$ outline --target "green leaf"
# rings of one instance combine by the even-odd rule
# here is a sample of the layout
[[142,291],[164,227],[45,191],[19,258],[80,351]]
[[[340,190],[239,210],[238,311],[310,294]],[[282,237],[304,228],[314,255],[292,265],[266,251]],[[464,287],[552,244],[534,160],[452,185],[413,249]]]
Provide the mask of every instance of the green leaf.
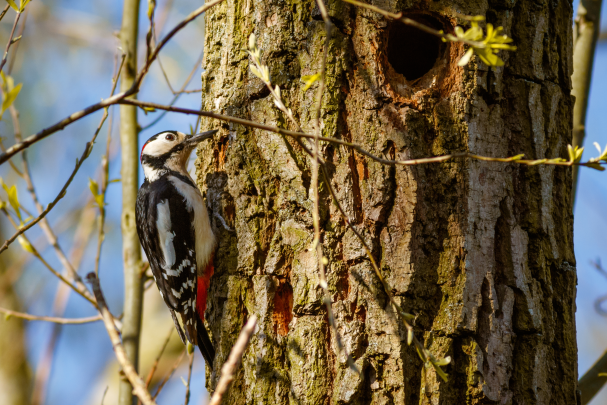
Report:
[[105,205],[104,200],[104,193],[99,194],[99,188],[97,182],[89,178],[89,188],[91,191],[93,195],[95,201],[100,209],[101,211]]
[[20,11],[23,12],[25,8],[25,6],[32,0],[21,0],[21,4]]
[[18,7],[14,1],[15,0],[7,0],[7,2],[10,6],[13,9],[17,12],[19,13],[20,11],[19,7]]
[[605,169],[606,168],[598,163],[594,162],[589,162],[591,163],[586,164],[586,167],[589,167],[596,170],[600,171],[604,171]]
[[10,189],[5,188],[7,191],[9,202],[12,207],[15,211],[21,222],[23,220],[22,219],[20,211],[20,207],[18,197],[18,193],[15,185],[14,185],[9,188]]
[[148,0],[148,7],[147,14],[149,19],[151,19],[154,13],[154,11],[156,7],[156,1],[154,0]]
[[98,183],[94,180],[90,178],[89,179],[89,188],[93,195],[93,196],[97,196],[99,193]]
[[413,340],[413,329],[411,328],[409,328],[407,332],[407,344],[410,346]]
[[536,160],[529,163],[530,166],[533,166],[543,164],[547,162],[549,160],[547,159],[538,159],[540,160]]
[[474,48],[469,48],[462,58],[459,60],[457,65],[461,67],[467,65],[471,59],[474,53]]
[[518,154],[520,155],[516,155],[511,158],[512,161],[517,161],[522,159],[525,155],[523,154]]
[[18,237],[18,241],[22,248],[26,251],[33,254],[35,253],[35,250],[29,241],[22,235]]
[[598,376],[601,377],[607,377],[607,373],[603,372],[604,373],[599,373]]
[[306,84],[303,90],[304,92],[308,90],[320,77],[320,73],[316,73],[316,74],[308,76],[303,76],[302,79]]
[[448,382],[448,376],[441,368],[441,367],[433,363],[432,364],[437,374],[442,378],[444,382]]
[[254,50],[256,47],[256,38],[254,33],[252,33],[249,38],[249,48],[250,50]]
[[21,89],[22,85],[21,83],[15,87],[7,92],[3,94],[2,107],[1,105],[2,112],[6,111],[13,103],[17,97]]
[[262,78],[262,74],[261,73],[257,68],[256,66],[252,65],[250,67],[251,72],[257,77],[261,79]]
[[434,364],[438,366],[445,366],[451,363],[451,357],[449,356],[446,357],[441,359],[435,360],[434,359]]

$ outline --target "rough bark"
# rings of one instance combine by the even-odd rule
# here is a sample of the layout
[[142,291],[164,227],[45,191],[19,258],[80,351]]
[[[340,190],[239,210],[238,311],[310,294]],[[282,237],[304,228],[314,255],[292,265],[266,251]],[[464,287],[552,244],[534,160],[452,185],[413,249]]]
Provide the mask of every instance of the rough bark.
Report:
[[[321,152],[330,165],[331,181],[345,210],[369,243],[383,273],[404,309],[416,315],[415,332],[433,353],[452,356],[448,382],[442,382],[433,369],[424,367],[414,349],[406,345],[406,331],[390,306],[358,240],[344,224],[325,187],[321,185],[323,244],[329,263],[327,270],[339,331],[362,374],[353,372],[337,349],[323,305],[315,252],[309,250],[313,235],[309,159],[291,138],[203,119],[203,129],[223,128],[214,142],[201,148],[197,162],[198,180],[212,212],[224,218],[231,231],[212,216],[219,241],[206,319],[217,349],[216,365],[223,364],[248,314],[256,313],[260,321],[226,403],[237,404],[490,404],[570,404],[578,402],[575,308],[576,269],[573,250],[570,169],[461,160],[413,167],[386,167],[343,148],[324,144]],[[502,25],[518,47],[518,52],[503,55],[506,67],[490,69],[475,58],[466,68],[456,66],[465,49],[462,45],[436,43],[374,13],[334,0],[327,4],[335,29],[330,42],[326,91],[322,112],[322,135],[357,142],[375,154],[398,159],[426,157],[461,151],[499,157],[524,153],[528,158],[564,157],[571,138],[571,3],[563,2],[510,0],[418,2],[372,2],[390,11],[410,11],[414,17],[450,32],[457,23],[456,14],[484,15],[493,25]],[[245,50],[249,35],[254,32],[273,79],[305,131],[312,133],[314,91],[303,92],[302,76],[320,72],[325,32],[314,2],[229,0],[207,13],[202,108],[295,130],[277,110],[262,83],[249,72]],[[404,54],[404,65],[424,72],[420,64],[432,47],[439,49],[437,61],[419,80],[409,81],[393,67]],[[207,384],[211,391],[219,376],[208,373]]]

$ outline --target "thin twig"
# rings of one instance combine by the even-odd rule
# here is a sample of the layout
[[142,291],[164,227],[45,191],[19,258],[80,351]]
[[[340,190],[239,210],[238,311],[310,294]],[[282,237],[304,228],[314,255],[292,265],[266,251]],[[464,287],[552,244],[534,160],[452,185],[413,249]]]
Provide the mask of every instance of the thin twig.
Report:
[[[110,106],[106,145],[106,150],[101,162],[101,185],[99,193],[103,196],[102,203],[99,207],[100,214],[98,224],[98,230],[97,247],[95,261],[95,268],[94,272],[98,277],[99,271],[101,256],[101,251],[103,243],[105,239],[105,227],[106,211],[104,206],[105,202],[107,188],[109,183],[109,173],[110,149],[113,121],[113,115],[114,109]],[[116,85],[118,78],[125,60],[124,54],[119,67],[116,58],[115,61],[113,79],[114,86]]]
[[17,12],[15,18],[14,22],[5,50],[2,60],[0,63],[0,73],[6,63],[9,51],[11,46],[14,42],[13,39],[16,27],[21,16],[21,12]]
[[190,387],[192,371],[193,367],[194,357],[194,353],[193,353],[188,356],[190,357],[189,362],[188,376],[186,386],[185,400],[184,405],[188,405],[190,400]]
[[[201,65],[204,54],[204,49],[203,49],[193,68],[181,88],[178,92],[174,92],[165,73],[165,77],[170,88],[174,96],[169,105],[173,106],[182,94],[189,92],[184,90],[189,84],[194,74],[198,69]],[[161,114],[152,121],[141,128],[142,131],[154,125],[160,121],[164,117],[168,111],[164,110]],[[160,58],[158,58],[159,65],[162,70],[162,65],[160,65]]]
[[[539,164],[544,165],[563,166],[567,167],[574,166],[585,166],[606,165],[607,162],[584,162],[556,161],[548,159],[531,160],[525,159],[521,159],[521,156],[517,156],[502,158],[491,157],[478,155],[466,152],[458,152],[440,156],[425,158],[402,160],[394,160],[384,159],[374,155],[367,151],[361,146],[357,144],[333,138],[318,136],[319,141],[331,143],[347,147],[382,164],[391,165],[413,166],[417,165],[443,162],[454,159],[467,158],[484,161],[520,164],[530,166],[534,166]],[[264,130],[298,139],[314,139],[314,135],[287,130],[235,117],[223,115],[207,111],[202,111],[164,105],[156,103],[140,101],[140,100],[129,99],[127,100],[120,100],[118,104],[136,105],[142,108],[150,108],[174,112],[191,115],[197,115],[216,119],[227,122]]]
[[[45,218],[46,216],[65,195],[68,188],[85,160],[89,157],[96,139],[100,131],[108,116],[108,110],[106,108],[99,124],[91,140],[86,145],[84,150],[73,171],[61,190],[53,201],[42,211],[38,217],[31,221],[26,225],[18,229],[16,233],[8,239],[5,242],[0,249],[0,254],[6,250],[10,244],[26,231]],[[33,185],[29,179],[28,184],[28,188],[34,199],[39,210],[42,207],[38,201],[33,190]],[[115,91],[117,80],[114,80],[111,94]],[[47,222],[44,228],[51,229]],[[24,172],[26,180],[30,177]],[[55,241],[54,246],[58,246],[56,242],[56,237],[54,237]],[[121,66],[124,62],[124,56],[123,54]],[[65,266],[68,268],[72,266]]]
[[134,394],[141,400],[144,405],[156,405],[147,389],[143,380],[137,373],[132,363],[128,360],[119,335],[115,327],[114,320],[108,308],[101,290],[97,276],[92,272],[87,275],[86,279],[91,285],[101,314],[107,331],[109,336],[118,361],[122,368],[122,370],[132,386]]
[[3,19],[7,12],[10,7],[11,6],[7,4],[0,14],[0,22]]
[[221,372],[221,376],[218,382],[214,393],[208,405],[220,405],[224,396],[227,392],[231,383],[234,379],[234,375],[240,364],[243,354],[256,327],[257,321],[257,317],[254,313],[249,319],[240,333],[238,338],[231,350],[227,360],[222,367]]
[[151,381],[158,366],[160,359],[162,356],[170,340],[170,338],[174,329],[174,328],[171,324],[170,330],[162,346],[160,351],[155,360],[145,381],[146,387],[149,387],[149,385]]
[[161,391],[172,376],[182,360],[187,351],[188,350],[184,348],[184,349],[181,354],[160,384],[156,392],[152,398],[156,400]]
[[6,152],[0,154],[0,165],[16,154],[37,142],[63,129],[70,124],[87,116],[101,109],[117,103],[121,100],[138,92],[142,81],[159,52],[174,35],[197,17],[212,7],[226,0],[214,0],[199,8],[190,14],[175,27],[163,38],[139,73],[131,88],[128,90],[115,95],[98,103],[94,104],[74,113],[51,126],[46,128],[16,144],[8,148]]
[[[96,303],[87,289],[79,284],[74,285],[66,278],[62,274],[57,271],[45,260],[31,243],[25,235],[21,235],[21,238],[23,238],[23,244],[28,247],[29,251],[54,275],[80,295],[96,307]],[[5,208],[2,208],[1,210],[9,220],[15,229],[19,229],[19,226],[9,214]]]
[[375,6],[355,0],[342,0],[353,5],[373,11],[391,19],[397,20],[403,23],[414,27],[429,34],[439,37],[447,41],[454,42],[460,42],[476,48],[485,48],[486,44],[481,41],[473,41],[462,38],[433,29],[423,24],[409,18],[403,16],[403,12],[392,13]]
[[[62,325],[58,324],[53,324],[50,337],[36,368],[35,373],[31,397],[31,405],[42,405],[47,396],[49,381],[53,367],[53,362],[56,356],[56,347],[59,340],[62,329]],[[94,227],[95,214],[91,208],[91,204],[87,202],[80,215],[80,219],[73,239],[74,242],[70,252],[70,261],[73,265],[75,269],[79,268]],[[63,317],[70,297],[70,288],[63,283],[57,283],[56,292],[52,307],[52,316],[59,317]]]
[[[12,56],[10,60],[7,72],[10,75],[12,72],[15,63],[17,51],[21,42],[21,40],[19,40],[11,50],[12,52]],[[24,12],[24,16],[18,33],[17,34],[17,38],[22,38],[26,24],[28,15],[29,13],[29,6]]]
[[315,117],[315,127],[313,141],[312,156],[312,174],[311,185],[313,193],[313,215],[314,237],[312,245],[312,249],[316,250],[320,281],[320,285],[323,290],[324,297],[324,301],[327,311],[329,324],[334,333],[339,353],[345,353],[349,367],[359,374],[360,372],[356,366],[353,359],[343,343],[342,339],[337,326],[332,308],[332,301],[326,276],[326,267],[328,260],[324,255],[321,239],[320,220],[320,196],[318,184],[318,179],[320,159],[320,147],[319,140],[321,136],[321,115],[322,105],[326,84],[326,69],[329,47],[332,31],[332,25],[325,4],[323,0],[316,0],[318,6],[325,25],[325,42],[323,52],[319,82],[317,93]]
[[13,317],[24,319],[32,321],[42,321],[65,325],[70,324],[81,324],[95,322],[103,319],[100,314],[95,316],[80,318],[67,318],[44,316],[38,316],[26,313],[19,312],[4,308],[0,307],[0,313],[6,314],[6,318]]

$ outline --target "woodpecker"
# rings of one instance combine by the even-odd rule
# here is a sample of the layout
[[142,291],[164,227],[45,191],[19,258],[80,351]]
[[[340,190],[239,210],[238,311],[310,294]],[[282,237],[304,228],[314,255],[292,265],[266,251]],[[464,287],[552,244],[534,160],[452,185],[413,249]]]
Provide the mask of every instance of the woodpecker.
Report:
[[[203,322],[209,284],[213,271],[213,255],[216,242],[202,195],[187,171],[186,167],[191,153],[200,142],[211,137],[218,130],[213,130],[190,136],[177,131],[163,131],[149,138],[142,147],[140,161],[146,178],[138,192],[136,207],[136,222],[139,239],[146,254],[158,289],[168,307],[179,335],[184,345],[188,341],[198,346],[206,362],[212,369],[215,352]],[[176,314],[180,315],[182,328]]]

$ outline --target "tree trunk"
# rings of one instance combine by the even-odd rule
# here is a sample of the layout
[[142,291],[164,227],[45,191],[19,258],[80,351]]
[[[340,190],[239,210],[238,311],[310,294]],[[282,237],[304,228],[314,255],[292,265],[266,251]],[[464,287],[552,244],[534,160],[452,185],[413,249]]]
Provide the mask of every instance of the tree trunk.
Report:
[[[248,314],[256,313],[260,321],[225,404],[576,404],[577,364],[575,317],[576,270],[573,248],[570,168],[459,160],[415,166],[385,166],[345,148],[324,143],[322,148],[339,201],[370,246],[391,289],[405,310],[415,315],[415,333],[433,354],[453,357],[444,383],[432,368],[425,368],[413,347],[406,345],[406,330],[387,299],[359,240],[346,226],[327,190],[321,183],[321,222],[329,283],[338,329],[361,374],[353,372],[338,349],[323,305],[315,252],[309,249],[313,236],[309,159],[294,140],[268,132],[203,119],[203,129],[222,127],[222,135],[200,149],[197,164],[198,182],[206,194],[219,242],[206,318],[217,350],[214,373],[206,375],[209,389],[215,387],[220,369]],[[369,11],[331,0],[327,5],[335,29],[330,40],[326,91],[322,106],[322,135],[359,143],[375,155],[400,160],[467,151],[485,156],[503,157],[524,153],[527,158],[564,157],[571,139],[572,99],[570,94],[572,5],[568,2],[508,0],[419,2],[375,2],[388,11],[404,11],[412,18],[446,32],[463,23],[456,14],[483,15],[495,26],[504,26],[519,50],[500,54],[507,65],[491,69],[475,58],[464,68],[456,66],[466,47],[460,44],[448,44]],[[305,131],[313,134],[315,86],[306,92],[302,77],[320,72],[326,31],[314,2],[229,0],[207,13],[202,108],[296,130],[274,106],[262,82],[250,73],[246,48],[250,34],[254,32],[273,81]]]

